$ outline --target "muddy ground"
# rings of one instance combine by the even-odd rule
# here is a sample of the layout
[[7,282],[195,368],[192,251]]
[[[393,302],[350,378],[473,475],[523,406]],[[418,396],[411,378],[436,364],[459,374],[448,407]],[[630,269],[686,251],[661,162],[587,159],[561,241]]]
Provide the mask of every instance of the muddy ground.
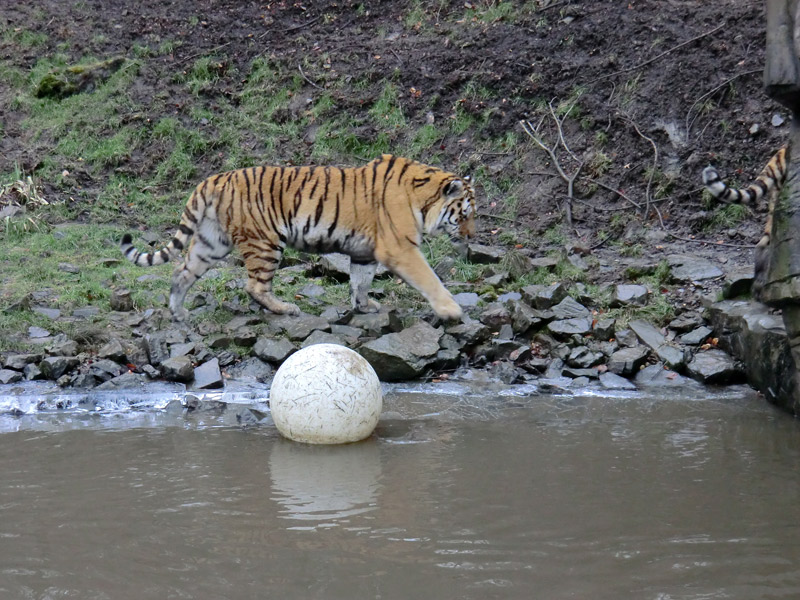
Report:
[[[431,145],[429,155],[445,168],[478,173],[481,240],[493,244],[503,235],[534,256],[573,242],[607,259],[633,247],[628,256],[655,259],[676,252],[705,256],[727,265],[749,265],[764,214],[731,225],[717,220],[701,195],[700,170],[711,161],[739,182],[752,178],[782,141],[789,117],[761,91],[764,39],[763,3],[746,0],[708,2],[701,0],[614,1],[462,2],[292,2],[202,1],[32,0],[24,3],[4,2],[0,20],[7,31],[18,29],[44,34],[37,47],[19,46],[9,34],[0,43],[0,59],[21,69],[31,69],[43,54],[63,53],[76,62],[85,57],[139,56],[141,64],[131,97],[145,111],[134,118],[155,122],[165,115],[185,119],[198,103],[213,112],[219,101],[234,102],[255,58],[267,57],[283,69],[281,77],[303,78],[301,104],[330,93],[343,117],[357,120],[379,98],[388,74],[401,92],[399,101],[407,123],[416,127],[426,123],[446,124],[468,113],[476,125],[456,134],[450,129]],[[62,165],[70,172],[75,190],[40,179],[45,196],[80,204],[101,193],[114,171],[142,175],[154,171],[169,151],[161,143],[139,148],[120,164],[92,170],[77,161]],[[18,167],[35,177],[42,167],[42,157],[57,141],[26,130],[23,112],[16,110],[8,89],[0,80],[0,173]],[[255,136],[242,140],[249,153],[266,163],[288,164],[311,160],[315,134],[313,122],[301,139],[283,139],[270,150]],[[214,56],[218,76],[211,85],[192,95],[176,76],[201,56]],[[581,165],[572,200],[550,157],[522,132],[519,122],[529,118],[569,176]],[[214,173],[224,165],[223,153],[208,152],[196,159],[198,173]],[[564,119],[563,137],[573,156],[557,143],[557,129],[547,107],[550,101]],[[174,50],[141,60],[142,48],[166,43]],[[367,139],[382,132],[363,123],[356,135]],[[507,147],[486,151],[487,141],[505,137]],[[605,270],[595,276],[620,281],[621,274]],[[274,117],[292,120],[294,107]],[[402,142],[404,132],[393,131],[389,138]],[[571,205],[572,227],[566,225],[567,205]],[[518,204],[509,212],[509,196]]]

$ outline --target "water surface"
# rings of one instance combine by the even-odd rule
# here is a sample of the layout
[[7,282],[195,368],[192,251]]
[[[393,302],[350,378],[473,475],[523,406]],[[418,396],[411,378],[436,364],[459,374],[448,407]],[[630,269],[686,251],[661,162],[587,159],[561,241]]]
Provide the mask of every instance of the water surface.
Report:
[[341,447],[306,446],[282,440],[268,420],[242,428],[223,409],[193,411],[155,410],[108,412],[57,410],[0,417],[2,476],[0,491],[0,597],[105,599],[226,598],[472,598],[615,599],[800,598],[800,433],[797,422],[744,390],[704,396],[549,397],[499,392],[486,396],[393,389],[376,436],[365,442]]

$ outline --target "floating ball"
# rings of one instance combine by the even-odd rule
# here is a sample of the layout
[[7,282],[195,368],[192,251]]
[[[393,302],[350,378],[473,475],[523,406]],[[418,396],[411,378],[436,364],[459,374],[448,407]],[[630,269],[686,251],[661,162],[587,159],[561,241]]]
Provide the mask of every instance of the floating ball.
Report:
[[382,393],[379,380],[371,365],[359,354],[343,346],[332,344],[317,344],[302,349],[289,357],[279,368],[273,380],[270,392],[270,407],[273,419],[280,433],[284,436],[295,441],[316,444],[335,444],[359,441],[371,435],[377,424],[382,408]]

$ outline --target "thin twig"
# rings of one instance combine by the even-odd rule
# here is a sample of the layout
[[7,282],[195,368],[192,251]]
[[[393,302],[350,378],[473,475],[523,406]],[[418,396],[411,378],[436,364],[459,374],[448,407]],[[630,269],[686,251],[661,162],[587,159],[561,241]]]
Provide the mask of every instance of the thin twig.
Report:
[[312,81],[305,75],[300,64],[298,64],[298,69],[300,73],[304,80],[315,88],[322,90],[323,88]]
[[645,205],[645,209],[643,215],[646,218],[650,210],[651,201],[650,196],[650,191],[653,179],[658,163],[658,149],[656,144],[653,139],[643,134],[636,123],[631,119],[626,117],[622,117],[626,120],[633,126],[639,136],[648,141],[652,146],[654,150],[654,155],[653,166],[649,176],[646,190]]
[[735,80],[740,77],[761,72],[763,69],[755,69],[749,71],[743,72],[735,75],[727,79],[695,100],[687,112],[686,119],[686,134],[688,139],[691,127],[697,117],[691,120],[689,118],[694,107],[698,104]]
[[539,134],[539,130],[544,122],[544,117],[540,120],[539,125],[535,127],[528,121],[520,121],[523,131],[543,150],[550,156],[551,160],[559,175],[567,184],[568,190],[565,206],[565,216],[568,227],[572,228],[572,201],[574,197],[574,184],[585,162],[579,160],[571,150],[566,142],[563,132],[563,122],[569,113],[568,109],[560,120],[558,119],[552,101],[548,104],[551,118],[556,127],[558,139],[569,156],[579,163],[572,176],[567,174],[561,164],[555,152],[557,143],[551,147],[545,144]]
[[701,240],[682,237],[669,231],[664,223],[661,213],[658,207],[654,206],[653,208],[659,220],[662,230],[669,236],[674,239],[685,242],[728,247],[740,249],[752,249],[756,247],[753,245],[748,245],[734,244],[717,241]]
[[586,178],[585,180],[592,184],[596,185],[614,193],[628,202],[638,209],[642,208],[641,204],[635,201],[619,190],[614,188],[594,179],[590,178]]
[[318,16],[305,22],[295,26],[285,29],[283,33],[290,33],[299,30],[319,21],[322,17],[322,15],[318,15]]
[[212,54],[216,52],[221,49],[226,47],[233,42],[229,41],[225,43],[217,46],[207,51],[206,50],[200,51],[185,57],[175,62],[178,64],[181,64],[191,59],[201,55],[208,54]]
[[711,30],[683,42],[663,52],[652,58],[631,67],[625,69],[601,76],[591,81],[590,83],[594,83],[617,75],[630,72],[644,67],[662,58],[670,53],[696,41],[715,33],[728,25],[727,23],[722,23],[722,24]]

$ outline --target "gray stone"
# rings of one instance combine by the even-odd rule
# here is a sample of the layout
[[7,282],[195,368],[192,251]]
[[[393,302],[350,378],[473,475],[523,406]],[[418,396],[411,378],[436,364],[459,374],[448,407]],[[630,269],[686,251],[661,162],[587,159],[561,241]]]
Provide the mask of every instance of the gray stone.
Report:
[[33,339],[37,339],[46,338],[50,336],[50,332],[47,330],[40,327],[34,326],[28,327],[28,333],[29,337]]
[[5,369],[0,369],[0,384],[6,384],[15,383],[23,380],[23,373],[18,371],[4,368]]
[[581,346],[572,349],[566,361],[569,366],[582,369],[586,369],[602,363],[605,357],[602,353],[591,351],[587,346]]
[[233,317],[225,326],[225,329],[230,332],[237,332],[238,330],[257,325],[263,322],[262,314],[257,314],[249,313],[251,314]]
[[616,320],[612,318],[601,318],[594,323],[593,334],[596,339],[602,341],[608,341],[612,339],[615,334]]
[[85,373],[79,373],[75,378],[71,380],[70,384],[73,388],[84,389],[89,389],[93,388],[97,386],[99,381],[93,373],[87,372]]
[[527,333],[533,328],[541,326],[547,321],[542,317],[542,312],[532,308],[524,302],[515,302],[511,307],[511,322],[514,333],[519,335],[523,335]]
[[44,379],[45,377],[40,368],[35,364],[32,363],[25,366],[23,370],[24,375],[26,380],[33,380]]
[[556,358],[550,361],[543,375],[544,378],[549,379],[556,379],[561,378],[564,367],[564,363],[562,359]]
[[194,375],[194,368],[190,359],[186,355],[173,358],[168,358],[161,363],[160,368],[163,377],[169,381],[188,382],[192,380]]
[[466,345],[473,345],[478,344],[490,338],[491,332],[488,327],[478,321],[470,319],[465,319],[465,322],[454,325],[450,325],[446,327],[445,331]]
[[480,299],[477,293],[471,292],[461,292],[463,293],[454,294],[453,297],[454,299],[461,307],[468,308],[476,307],[479,303]]
[[335,324],[331,324],[331,333],[341,337],[347,342],[355,342],[363,335],[363,331],[359,328],[348,325]]
[[270,365],[256,357],[250,357],[231,367],[225,370],[231,379],[237,380],[265,382],[270,380],[274,372]]
[[731,299],[750,294],[754,278],[753,268],[743,271],[735,271],[726,274],[722,289],[723,298],[727,299]]
[[73,310],[72,315],[73,317],[83,319],[90,319],[96,316],[100,313],[100,308],[93,306],[86,306]]
[[59,309],[46,307],[42,306],[35,306],[31,307],[31,311],[35,313],[46,317],[52,320],[56,320],[61,316],[61,312]]
[[400,331],[402,328],[402,323],[395,310],[382,310],[376,313],[354,314],[348,323],[351,326],[360,328],[370,335],[377,336],[384,333]]
[[511,324],[511,315],[507,307],[501,304],[493,303],[480,313],[479,320],[493,331],[499,331],[504,324]]
[[704,383],[711,384],[725,384],[742,380],[744,375],[743,371],[738,366],[732,357],[722,350],[714,348],[706,351],[698,352],[687,366],[687,371],[690,376]]
[[252,347],[256,342],[258,338],[258,335],[255,330],[245,327],[236,330],[233,335],[233,342],[237,345],[243,347]]
[[635,384],[616,374],[611,372],[607,372],[599,375],[600,385],[605,389],[612,390],[633,390],[637,389]]
[[412,379],[422,374],[435,360],[439,349],[439,340],[443,333],[440,329],[435,329],[424,321],[419,321],[414,325],[398,333],[387,334],[362,346],[359,351],[370,363],[382,381],[392,381]]
[[58,270],[64,272],[72,274],[78,274],[81,272],[80,268],[72,264],[68,263],[58,263]]
[[170,358],[174,358],[180,356],[185,356],[190,354],[195,351],[196,344],[193,342],[187,342],[185,343],[172,344],[169,349]]
[[55,356],[51,356],[43,359],[39,364],[39,368],[46,379],[55,380],[59,379],[62,375],[78,366],[80,362],[77,357]]
[[704,322],[703,318],[698,312],[690,311],[680,315],[671,321],[668,325],[669,328],[679,333],[684,333],[700,327]]
[[504,361],[501,361],[491,365],[489,371],[492,377],[499,380],[507,385],[511,385],[515,383],[519,383],[522,379],[522,372],[512,364]]
[[301,343],[301,349],[309,346],[323,343],[347,346],[342,337],[334,334],[317,330],[315,331]]
[[718,278],[724,275],[723,271],[717,266],[705,259],[687,255],[671,255],[667,257],[667,261],[671,269],[672,278],[677,281],[686,283],[703,281]]
[[651,348],[658,358],[670,368],[677,370],[681,370],[685,364],[685,358],[683,350],[669,344],[663,334],[659,331],[650,323],[642,320],[634,320],[628,325],[631,329],[644,344]]
[[546,256],[544,257],[538,257],[530,259],[530,265],[532,269],[544,269],[548,271],[553,271],[558,265],[559,261],[556,257]]
[[[220,367],[226,367],[233,364],[238,360],[239,356],[235,352],[224,350],[217,354],[216,358],[218,361]],[[209,360],[213,360],[213,358],[207,358],[202,362],[208,362]]]
[[231,337],[227,335],[223,334],[217,334],[210,336],[206,339],[206,343],[207,347],[214,349],[221,349],[229,347],[231,345],[232,341]]
[[353,311],[349,308],[333,306],[327,306],[319,316],[333,325],[336,324],[341,325],[345,325],[349,322],[353,315]]
[[330,331],[330,323],[326,320],[318,316],[301,313],[300,315],[294,316],[288,315],[275,317],[271,321],[272,326],[276,327],[281,331],[291,340],[302,340],[306,338],[315,330]]
[[89,373],[98,379],[103,382],[118,376],[127,371],[127,368],[123,367],[114,361],[107,359],[101,359],[91,364],[89,368]]
[[532,285],[521,288],[521,291],[524,301],[533,307],[540,310],[548,309],[560,302],[567,296],[567,289],[565,285],[561,283],[558,283],[547,286],[543,285]]
[[440,280],[446,281],[452,277],[455,264],[455,259],[446,255],[432,268]]
[[610,307],[622,307],[632,305],[641,306],[645,306],[648,301],[649,292],[648,288],[642,285],[615,285],[610,302]]
[[509,273],[505,272],[500,272],[493,275],[484,278],[484,282],[486,285],[490,285],[494,287],[498,287],[503,285],[508,282],[510,278]]
[[553,321],[548,324],[547,328],[552,334],[561,338],[568,337],[574,335],[584,335],[590,333],[592,328],[592,319],[587,316],[582,318],[575,318]]
[[261,337],[256,343],[253,348],[253,353],[260,359],[268,362],[277,363],[283,362],[286,358],[297,350],[296,346],[284,338],[276,339],[265,337]]
[[504,249],[496,247],[472,243],[473,244],[468,244],[468,257],[471,262],[479,264],[490,264],[499,263],[505,254]]
[[47,351],[52,355],[65,356],[73,356],[77,354],[78,350],[78,346],[75,341],[68,338],[65,334],[62,333],[55,336],[50,342],[47,347]]
[[147,353],[150,364],[158,366],[170,357],[169,351],[167,345],[166,336],[160,332],[146,334],[143,338],[144,348]]
[[620,346],[630,347],[634,347],[639,345],[638,338],[634,332],[629,329],[622,329],[616,331],[615,336],[616,341],[618,342]]
[[635,347],[625,347],[613,353],[609,358],[607,366],[609,371],[616,374],[628,376],[638,372],[641,367],[645,364],[649,351],[640,345]]
[[97,386],[96,390],[113,390],[120,389],[143,388],[148,382],[148,377],[144,374],[126,372],[119,376]]
[[522,344],[509,339],[495,338],[490,341],[490,354],[493,360],[500,360],[509,359],[512,352],[515,356],[519,357],[524,350],[530,347],[526,344]]
[[156,379],[160,378],[161,374],[156,368],[149,364],[143,364],[140,369],[151,379]]
[[306,285],[297,291],[298,295],[308,298],[320,298],[325,295],[326,290],[323,286],[316,284],[311,283]]
[[125,312],[129,312],[133,310],[133,299],[130,290],[123,288],[113,290],[109,301],[111,309],[116,311]]
[[41,362],[43,355],[37,353],[35,354],[13,354],[6,357],[3,362],[3,367],[10,369],[21,371],[29,364]]
[[507,293],[500,294],[497,298],[497,302],[505,304],[515,304],[521,301],[522,297],[521,293],[517,292],[505,292]]
[[713,334],[713,330],[710,327],[702,326],[696,329],[681,336],[680,335],[679,341],[686,345],[698,345],[702,343]]
[[691,380],[676,372],[665,368],[661,363],[647,366],[639,371],[635,377],[635,381],[638,386],[660,387],[681,386],[686,386]]
[[587,308],[580,304],[571,297],[567,296],[560,302],[552,307],[551,309],[556,319],[569,319],[573,318],[586,317],[591,314]]
[[573,379],[576,379],[580,377],[584,377],[588,379],[597,379],[600,374],[597,369],[589,368],[585,368],[565,367],[562,372],[564,375]]
[[127,359],[125,351],[120,341],[116,338],[112,338],[98,350],[98,357],[102,359],[108,359],[119,362],[125,361]]
[[213,389],[222,388],[224,384],[218,360],[215,358],[202,364],[194,369],[194,380],[193,387],[197,389]]

